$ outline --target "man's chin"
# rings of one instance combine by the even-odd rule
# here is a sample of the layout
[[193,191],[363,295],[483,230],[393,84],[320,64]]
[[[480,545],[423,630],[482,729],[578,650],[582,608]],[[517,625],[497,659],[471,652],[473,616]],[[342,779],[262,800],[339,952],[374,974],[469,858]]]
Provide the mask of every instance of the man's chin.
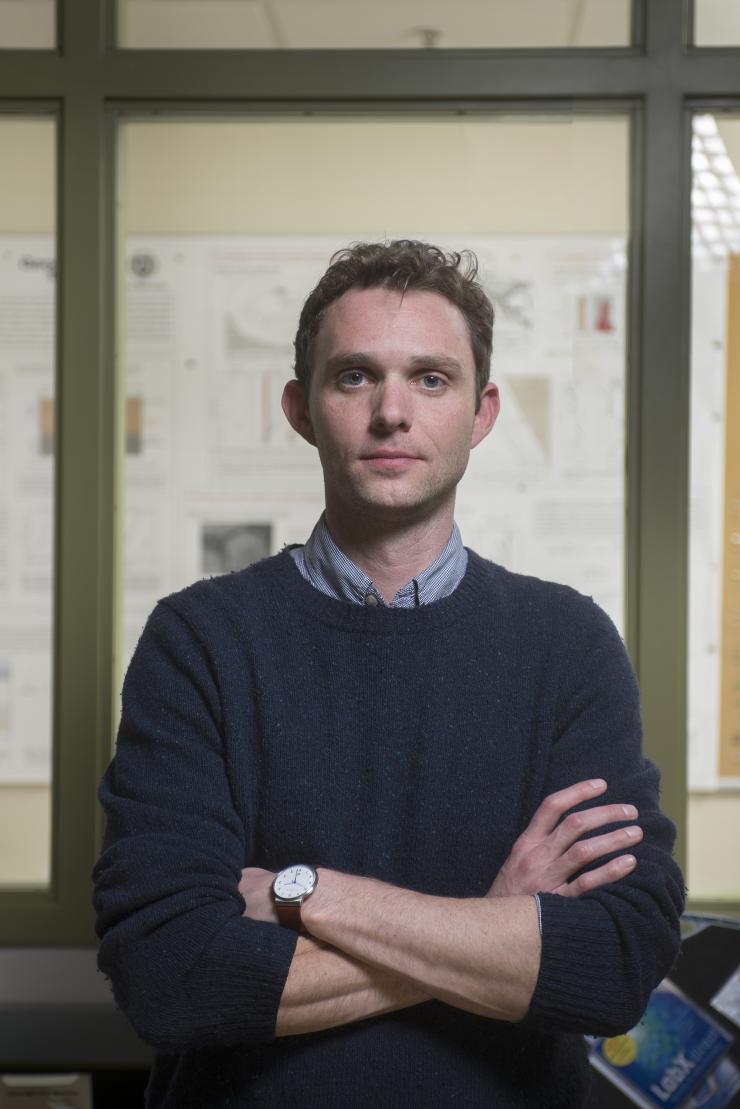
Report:
[[411,523],[434,515],[454,503],[454,489],[447,489],[431,495],[427,490],[402,489],[398,486],[387,488],[381,491],[364,489],[355,491],[355,496],[351,503],[347,503],[347,509],[361,513],[366,520],[372,519],[385,523]]

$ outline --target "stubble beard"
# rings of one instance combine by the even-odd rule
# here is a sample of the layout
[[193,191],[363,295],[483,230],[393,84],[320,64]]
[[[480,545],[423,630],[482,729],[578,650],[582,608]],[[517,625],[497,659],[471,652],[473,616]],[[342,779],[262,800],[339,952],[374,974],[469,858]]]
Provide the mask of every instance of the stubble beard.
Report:
[[354,480],[345,472],[337,475],[340,479],[335,483],[325,482],[326,503],[329,510],[389,525],[416,522],[454,506],[457,486],[467,467],[468,456],[457,460],[440,475],[427,475],[416,482],[409,482],[407,475],[392,476],[377,475],[365,480]]

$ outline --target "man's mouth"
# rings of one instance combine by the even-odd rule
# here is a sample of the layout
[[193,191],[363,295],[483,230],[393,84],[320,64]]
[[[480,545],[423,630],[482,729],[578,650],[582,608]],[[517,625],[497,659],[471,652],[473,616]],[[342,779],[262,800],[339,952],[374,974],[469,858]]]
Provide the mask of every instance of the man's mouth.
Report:
[[404,451],[386,450],[374,451],[363,456],[360,459],[375,468],[386,469],[402,468],[412,463],[421,460],[416,456]]
[[367,458],[403,458],[414,459],[418,457],[402,450],[390,450],[386,449],[373,451],[362,457]]

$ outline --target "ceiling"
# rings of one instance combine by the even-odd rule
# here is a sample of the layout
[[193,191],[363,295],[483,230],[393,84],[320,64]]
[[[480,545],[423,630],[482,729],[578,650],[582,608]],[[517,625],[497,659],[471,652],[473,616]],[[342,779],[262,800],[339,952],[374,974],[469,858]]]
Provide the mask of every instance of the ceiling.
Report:
[[[362,48],[571,47],[627,45],[629,41],[631,0],[368,0],[119,0],[119,40],[122,46],[141,48]],[[55,0],[0,0],[0,48],[51,48],[54,44]],[[740,45],[740,3],[736,0],[695,0],[696,19],[695,36],[697,45]]]
[[629,0],[456,0],[227,0],[125,0],[120,10],[120,41],[133,48],[173,47],[332,48],[434,48],[627,45],[630,37]]

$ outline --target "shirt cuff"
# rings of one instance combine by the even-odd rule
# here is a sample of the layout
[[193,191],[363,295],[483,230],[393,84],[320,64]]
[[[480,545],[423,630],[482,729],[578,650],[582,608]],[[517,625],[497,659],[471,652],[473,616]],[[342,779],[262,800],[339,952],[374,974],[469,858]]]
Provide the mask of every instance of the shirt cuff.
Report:
[[534,894],[533,896],[536,904],[538,920],[538,924],[540,937],[542,937],[542,912],[540,899],[539,894]]

